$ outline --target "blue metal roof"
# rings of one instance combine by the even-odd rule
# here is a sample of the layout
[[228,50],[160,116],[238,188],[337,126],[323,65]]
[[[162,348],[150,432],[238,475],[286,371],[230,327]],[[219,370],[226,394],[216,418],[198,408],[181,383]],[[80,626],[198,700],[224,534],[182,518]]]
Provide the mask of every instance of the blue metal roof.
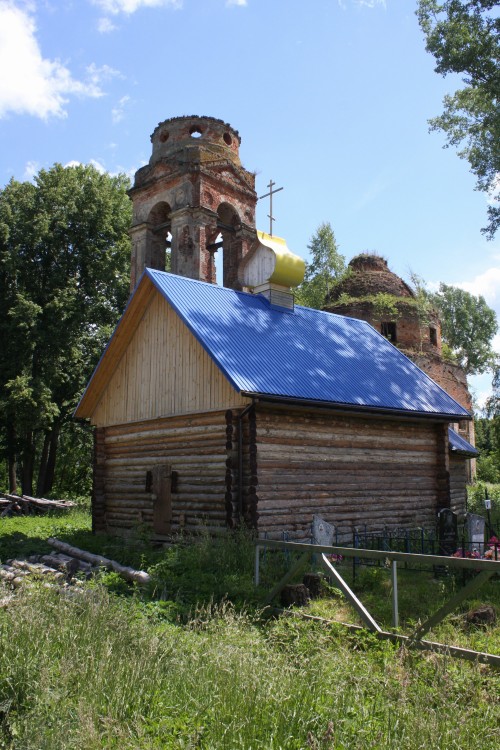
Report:
[[475,457],[479,455],[479,451],[462,437],[457,432],[450,427],[448,431],[450,452],[471,457]]
[[156,270],[146,269],[145,273],[181,318],[238,392],[295,401],[312,401],[364,410],[403,411],[423,415],[437,415],[462,419],[469,417],[468,412],[367,322],[299,306],[292,312],[272,308],[263,296],[240,292]]

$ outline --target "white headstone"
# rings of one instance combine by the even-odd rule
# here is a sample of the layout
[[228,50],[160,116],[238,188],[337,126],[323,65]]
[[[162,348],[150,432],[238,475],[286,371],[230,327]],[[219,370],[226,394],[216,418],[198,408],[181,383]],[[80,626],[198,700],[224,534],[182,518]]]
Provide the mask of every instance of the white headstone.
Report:
[[328,546],[334,545],[335,531],[335,526],[327,522],[320,516],[314,514],[312,525],[312,538],[313,544]]

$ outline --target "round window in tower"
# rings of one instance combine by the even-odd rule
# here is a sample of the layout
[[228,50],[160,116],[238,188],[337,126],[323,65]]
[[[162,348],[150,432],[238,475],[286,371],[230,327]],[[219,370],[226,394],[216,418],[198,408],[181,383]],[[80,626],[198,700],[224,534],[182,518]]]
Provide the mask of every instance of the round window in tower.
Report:
[[202,135],[202,130],[197,126],[192,126],[189,132],[190,132],[191,137],[196,138],[200,138]]
[[160,142],[164,143],[165,142],[168,140],[169,136],[169,132],[167,131],[162,131],[159,138]]
[[229,146],[232,144],[232,140],[231,135],[227,132],[226,131],[223,135],[223,139],[225,143]]

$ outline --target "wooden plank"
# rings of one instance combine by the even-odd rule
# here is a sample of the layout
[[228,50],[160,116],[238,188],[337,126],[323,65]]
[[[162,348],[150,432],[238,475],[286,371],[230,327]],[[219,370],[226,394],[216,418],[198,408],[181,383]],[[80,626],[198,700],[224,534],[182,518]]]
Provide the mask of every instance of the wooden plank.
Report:
[[259,538],[254,543],[259,546],[299,552],[307,551],[311,554],[338,554],[344,557],[358,557],[363,559],[382,560],[395,560],[403,562],[443,566],[447,567],[474,570],[489,570],[500,575],[500,561],[451,557],[432,555],[386,551],[330,545],[313,545],[309,543],[291,542]]
[[[381,640],[388,640],[417,650],[428,651],[469,661],[500,667],[500,655],[492,654],[485,652],[480,652],[460,647],[423,640],[412,641],[410,637],[405,635],[397,634],[382,630],[376,633],[377,638]],[[278,608],[271,608],[267,611],[271,614],[279,614],[288,617],[295,617],[335,626],[341,626],[353,632],[364,630],[363,626],[330,620],[300,612],[296,610],[289,610]]]
[[153,529],[156,534],[167,534],[171,532],[172,510],[171,485],[171,468],[170,464],[162,464],[154,467],[152,471],[153,507]]
[[320,559],[322,564],[330,578],[334,579],[335,585],[339,587],[358,614],[369,630],[381,632],[381,629],[364,606],[338,572],[331,564],[326,555],[322,554]]
[[477,590],[480,586],[494,575],[495,570],[483,570],[461,589],[450,599],[435,613],[417,628],[410,637],[413,640],[419,640],[446,616],[456,609],[461,602]]

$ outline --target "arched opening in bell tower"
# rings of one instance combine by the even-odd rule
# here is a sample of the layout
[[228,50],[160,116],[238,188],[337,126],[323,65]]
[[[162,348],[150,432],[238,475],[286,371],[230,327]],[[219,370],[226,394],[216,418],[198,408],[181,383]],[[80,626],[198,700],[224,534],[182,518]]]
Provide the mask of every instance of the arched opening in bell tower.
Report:
[[170,271],[171,267],[171,206],[167,203],[163,201],[156,204],[151,210],[148,217],[149,251],[149,261],[152,268],[164,271]]
[[236,209],[227,202],[222,202],[217,209],[217,226],[219,233],[216,243],[219,247],[215,251],[215,282],[226,287],[232,287],[237,276],[238,256],[236,245],[236,233],[241,227],[241,220]]

